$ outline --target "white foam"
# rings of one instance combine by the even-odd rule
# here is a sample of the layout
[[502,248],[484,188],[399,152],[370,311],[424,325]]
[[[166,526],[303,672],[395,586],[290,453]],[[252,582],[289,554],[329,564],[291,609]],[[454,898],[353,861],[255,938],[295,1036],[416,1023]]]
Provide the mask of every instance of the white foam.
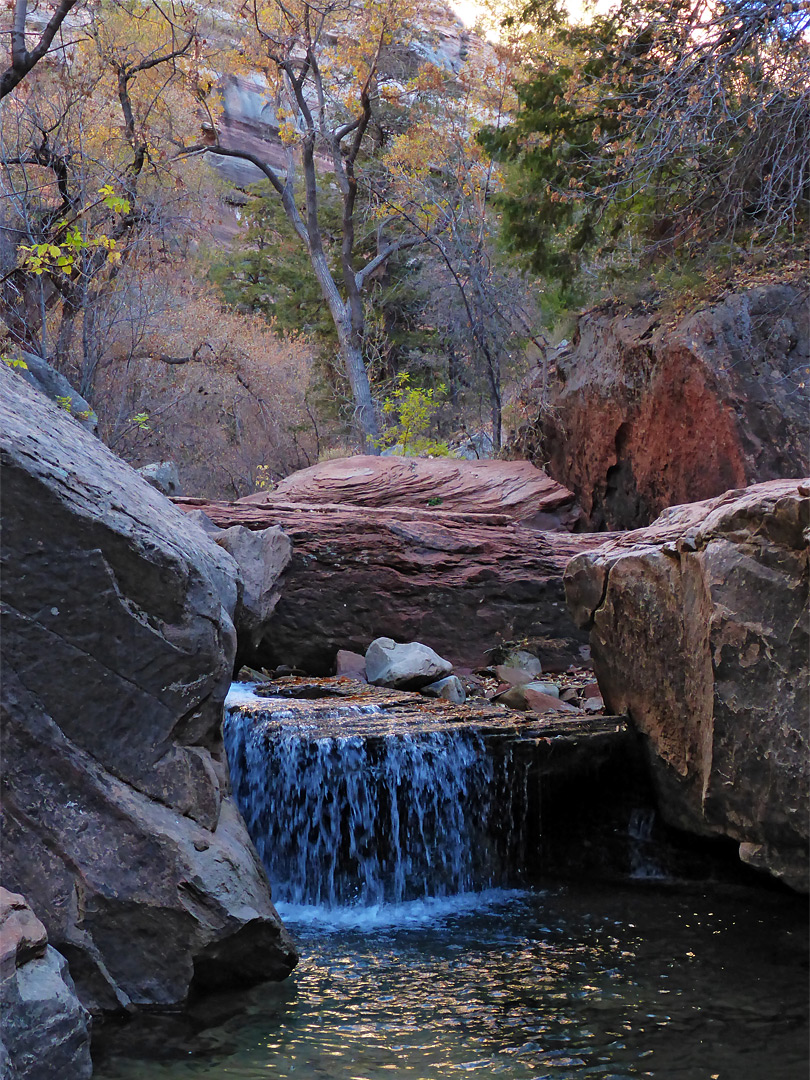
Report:
[[269,704],[268,698],[256,695],[254,691],[258,683],[234,682],[230,687],[224,703],[226,708],[253,706],[259,706],[267,708]]
[[526,890],[496,888],[477,892],[468,892],[446,897],[426,898],[399,903],[358,906],[331,907],[282,902],[276,903],[276,909],[285,924],[294,928],[312,927],[324,932],[339,932],[349,930],[368,931],[392,928],[414,928],[439,925],[458,916],[474,915],[524,899],[531,894]]

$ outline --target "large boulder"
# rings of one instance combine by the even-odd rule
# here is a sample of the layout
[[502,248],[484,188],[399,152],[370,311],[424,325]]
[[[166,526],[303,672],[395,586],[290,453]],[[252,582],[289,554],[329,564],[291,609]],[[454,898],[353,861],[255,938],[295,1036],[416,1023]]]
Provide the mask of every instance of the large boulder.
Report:
[[741,857],[800,889],[808,886],[808,604],[808,523],[810,519],[810,481],[768,481],[700,503],[669,509],[650,527],[610,540],[602,549],[575,557],[565,573],[568,599],[578,624],[589,629],[594,667],[608,712],[628,714],[646,739],[663,817],[672,825],[704,835],[725,835],[739,843]]
[[0,1075],[6,1080],[87,1080],[91,1075],[89,1015],[79,1001],[64,957],[48,944],[46,929],[21,896],[0,887]]
[[453,665],[441,657],[431,648],[419,642],[399,643],[388,637],[380,637],[371,642],[365,656],[366,677],[369,683],[392,688],[418,689],[451,674]]
[[292,541],[292,558],[284,576],[281,596],[263,632],[253,666],[292,665],[313,674],[331,674],[338,649],[364,653],[371,640],[384,636],[400,641],[426,641],[457,667],[475,668],[486,662],[488,651],[505,642],[528,642],[547,672],[581,663],[588,632],[576,629],[566,608],[562,575],[571,556],[602,544],[605,535],[539,532],[511,524],[503,516],[442,513],[395,507],[380,509],[347,506],[288,504],[258,505],[242,500],[228,504],[189,499],[176,502],[191,514],[201,510],[221,528],[240,524],[256,531],[279,525]]
[[277,503],[326,504],[372,508],[410,507],[440,515],[444,513],[502,516],[504,522],[522,522],[540,529],[569,528],[579,520],[580,514],[572,493],[527,461],[469,461],[445,458],[433,458],[356,456],[324,462],[292,474],[280,482],[272,492],[252,494],[239,502],[269,507]]
[[804,474],[810,467],[810,415],[806,387],[810,355],[810,303],[806,284],[766,285],[730,295],[687,316],[669,315],[656,306],[627,309],[611,303],[587,312],[579,320],[574,340],[551,355],[549,376],[539,373],[525,385],[521,396],[528,421],[513,446],[514,452],[542,463],[549,474],[576,494],[591,528],[627,529],[649,524],[665,507],[709,498],[755,482]]
[[91,1010],[182,1004],[192,985],[213,986],[284,977],[295,963],[295,954],[272,906],[267,882],[230,797],[221,734],[222,704],[231,679],[235,642],[232,620],[240,578],[234,560],[133,470],[12,373],[0,370],[2,474],[3,669],[2,692],[3,873],[5,884],[29,898],[46,927],[51,943],[68,958],[79,996]]

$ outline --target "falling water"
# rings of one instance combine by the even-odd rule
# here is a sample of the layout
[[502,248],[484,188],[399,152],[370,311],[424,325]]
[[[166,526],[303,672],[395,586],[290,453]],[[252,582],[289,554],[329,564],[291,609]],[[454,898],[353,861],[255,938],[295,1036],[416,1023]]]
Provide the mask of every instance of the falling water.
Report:
[[[507,753],[494,760],[479,734],[469,729],[337,735],[323,734],[324,723],[353,717],[357,728],[365,718],[383,715],[377,706],[347,706],[318,712],[318,729],[301,722],[299,714],[267,700],[261,711],[229,704],[224,731],[235,795],[249,831],[266,868],[278,901],[326,907],[391,904],[422,898],[450,896],[505,883],[505,867],[516,860],[525,841],[526,779],[510,775],[516,771]],[[512,804],[504,814],[504,788]]]
[[629,846],[629,853],[631,877],[637,880],[664,880],[666,876],[657,859],[654,837],[655,811],[649,808],[636,808],[631,812],[627,831]]

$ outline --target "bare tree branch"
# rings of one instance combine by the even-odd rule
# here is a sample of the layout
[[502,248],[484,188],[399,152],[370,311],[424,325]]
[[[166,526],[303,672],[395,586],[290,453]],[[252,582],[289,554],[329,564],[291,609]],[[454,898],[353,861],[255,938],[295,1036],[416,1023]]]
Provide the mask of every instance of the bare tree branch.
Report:
[[10,64],[0,76],[0,99],[11,93],[47,52],[66,17],[79,0],[60,0],[34,48],[29,52],[26,47],[25,23],[28,7],[27,0],[15,0],[13,25],[11,36]]

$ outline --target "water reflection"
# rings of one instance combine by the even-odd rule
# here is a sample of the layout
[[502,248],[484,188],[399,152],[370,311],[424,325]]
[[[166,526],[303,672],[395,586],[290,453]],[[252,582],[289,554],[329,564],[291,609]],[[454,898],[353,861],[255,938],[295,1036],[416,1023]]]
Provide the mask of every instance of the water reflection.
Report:
[[249,1016],[229,1021],[184,1050],[184,1061],[105,1061],[96,1073],[101,1080],[212,1080],[223,1076],[236,1080],[380,1080],[384,1077],[413,1077],[417,1080],[500,1077],[506,1080],[624,1080],[630,1076],[683,1080],[796,1080],[807,1075],[806,926],[803,908],[781,893],[731,892],[709,898],[657,889],[571,889],[539,894],[490,894],[477,910],[472,899],[447,900],[430,914],[400,910],[401,926],[383,909],[347,927],[299,909],[295,925],[304,959],[291,981],[252,992]]

